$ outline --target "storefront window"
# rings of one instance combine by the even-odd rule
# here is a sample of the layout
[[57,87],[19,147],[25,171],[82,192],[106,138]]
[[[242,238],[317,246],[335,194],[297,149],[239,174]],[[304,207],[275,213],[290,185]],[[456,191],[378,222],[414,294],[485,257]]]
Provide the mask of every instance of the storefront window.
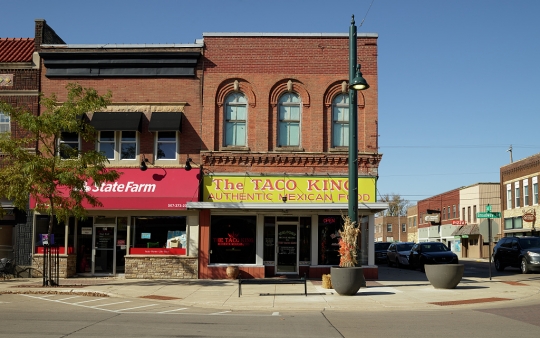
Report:
[[93,219],[92,216],[84,220],[79,220],[77,224],[77,265],[76,269],[77,273],[91,273],[91,263],[92,259],[91,255],[92,249]]
[[319,265],[339,265],[340,256],[339,255],[339,242],[340,236],[338,231],[342,229],[343,220],[341,216],[322,215],[318,217],[318,238],[319,246],[318,250],[319,254]]
[[[44,235],[48,235],[49,221],[49,216],[45,215],[37,215],[36,218],[36,229],[35,233],[36,235],[35,242],[37,247],[40,247],[44,245],[43,241]],[[55,217],[53,223],[54,221],[53,229],[52,238],[49,239],[49,245],[53,245],[64,246],[65,228],[63,224],[59,225],[57,220]]]
[[[175,217],[133,217],[134,229],[132,243],[135,248],[166,248],[168,240],[179,237],[178,248],[185,248],[187,240],[186,235],[186,216],[177,216]],[[123,228],[119,226],[119,230],[123,232]],[[120,241],[120,247],[122,244]]]
[[300,253],[299,259],[302,264],[310,264],[311,258],[311,217],[300,217],[300,242],[299,255]]
[[211,226],[210,231],[211,235],[210,254],[210,263],[215,264],[256,264],[256,216],[213,216],[211,220]]
[[265,263],[270,265],[275,263],[275,217],[264,217],[264,250],[263,259]]

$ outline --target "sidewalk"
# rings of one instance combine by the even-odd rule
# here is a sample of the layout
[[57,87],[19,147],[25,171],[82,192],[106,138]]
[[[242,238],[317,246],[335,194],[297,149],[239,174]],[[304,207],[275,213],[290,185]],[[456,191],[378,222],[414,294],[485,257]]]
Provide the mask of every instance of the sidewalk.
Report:
[[340,296],[332,289],[324,289],[320,280],[307,280],[308,296],[303,294],[303,285],[242,285],[242,296],[238,298],[238,282],[233,280],[127,280],[120,277],[98,278],[73,278],[60,280],[60,287],[41,287],[42,279],[20,279],[0,280],[0,293],[74,293],[94,296],[107,295],[111,297],[134,298],[142,298],[162,301],[176,305],[228,310],[316,311],[329,310],[381,311],[388,310],[430,310],[454,308],[470,308],[513,306],[540,302],[540,276],[532,274],[525,281],[516,282],[485,278],[467,277],[467,271],[456,289],[448,290],[434,289],[426,279],[425,274],[415,271],[380,266],[379,271],[379,281],[367,281],[367,288],[361,288],[357,296]]

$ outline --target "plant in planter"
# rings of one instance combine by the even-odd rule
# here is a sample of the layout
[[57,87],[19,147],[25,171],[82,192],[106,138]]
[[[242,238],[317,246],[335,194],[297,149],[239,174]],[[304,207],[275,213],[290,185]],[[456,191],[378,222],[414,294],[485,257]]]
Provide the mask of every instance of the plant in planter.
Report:
[[344,218],[343,230],[338,231],[341,237],[339,243],[340,247],[339,251],[340,257],[340,262],[339,267],[331,267],[331,275],[332,285],[337,293],[341,295],[353,295],[357,293],[361,286],[365,286],[365,280],[362,267],[357,267],[357,240],[360,230],[352,220],[348,216]]

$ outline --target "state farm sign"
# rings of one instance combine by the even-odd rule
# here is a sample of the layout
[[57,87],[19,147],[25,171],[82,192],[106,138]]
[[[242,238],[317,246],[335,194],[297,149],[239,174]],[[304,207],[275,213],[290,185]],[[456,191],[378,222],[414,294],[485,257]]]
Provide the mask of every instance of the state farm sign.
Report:
[[[199,178],[200,172],[195,170],[186,171],[182,168],[150,168],[146,171],[142,172],[138,169],[115,169],[122,175],[114,182],[108,182],[97,185],[90,181],[85,183],[85,190],[98,199],[104,205],[100,207],[94,207],[84,203],[84,207],[90,210],[96,209],[103,210],[185,210],[187,202],[198,201],[199,193]],[[35,209],[35,201],[31,200],[31,207]]]

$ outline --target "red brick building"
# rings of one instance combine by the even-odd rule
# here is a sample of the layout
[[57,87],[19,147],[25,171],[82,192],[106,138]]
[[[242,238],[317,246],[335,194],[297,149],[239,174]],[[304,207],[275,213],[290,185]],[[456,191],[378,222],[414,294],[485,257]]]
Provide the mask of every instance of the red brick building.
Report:
[[[339,262],[338,245],[341,222],[348,209],[348,34],[207,33],[193,44],[171,45],[102,45],[40,44],[39,49],[43,71],[40,78],[43,94],[65,98],[65,86],[72,82],[97,89],[101,95],[111,90],[113,103],[104,111],[87,113],[87,117],[98,133],[97,144],[77,143],[81,150],[96,148],[106,153],[113,168],[123,173],[120,181],[109,187],[95,187],[88,183],[105,207],[91,209],[88,221],[74,220],[54,235],[64,248],[63,256],[66,275],[111,275],[122,273],[128,278],[225,278],[228,266],[238,266],[244,278],[291,274],[319,277]],[[381,156],[378,152],[378,109],[377,34],[358,34],[358,60],[370,88],[358,94],[358,126],[359,218],[370,240],[366,252],[373,252],[374,214],[385,209],[387,205],[376,201],[376,184]],[[34,237],[35,255],[39,256],[40,238],[46,219],[36,214]],[[373,255],[367,254],[366,278],[378,278]],[[151,191],[135,191],[133,185],[151,187]]]
[[456,227],[452,223],[453,220],[459,220],[460,196],[459,194],[460,188],[458,188],[417,202],[418,222],[418,242],[433,241],[439,241],[449,245],[454,239],[453,233]]
[[[348,34],[205,33],[204,38],[205,51],[203,60],[204,82],[200,161],[204,174],[202,203],[188,203],[188,207],[201,209],[199,273],[200,278],[216,278],[224,276],[224,266],[238,264],[244,276],[260,277],[291,273],[316,277],[329,271],[330,265],[338,264],[337,245],[341,216],[347,213],[346,191],[342,185],[347,180],[348,144],[343,142],[343,121],[339,114],[348,110]],[[369,90],[358,92],[358,137],[360,186],[364,189],[359,214],[372,232],[376,200],[374,188],[381,156],[378,152],[377,127],[378,114],[377,39],[376,34],[359,34],[358,39],[358,58],[363,75],[371,86]],[[249,241],[255,245],[226,246],[222,241],[230,237]],[[369,264],[374,265],[373,257],[369,257]]]

